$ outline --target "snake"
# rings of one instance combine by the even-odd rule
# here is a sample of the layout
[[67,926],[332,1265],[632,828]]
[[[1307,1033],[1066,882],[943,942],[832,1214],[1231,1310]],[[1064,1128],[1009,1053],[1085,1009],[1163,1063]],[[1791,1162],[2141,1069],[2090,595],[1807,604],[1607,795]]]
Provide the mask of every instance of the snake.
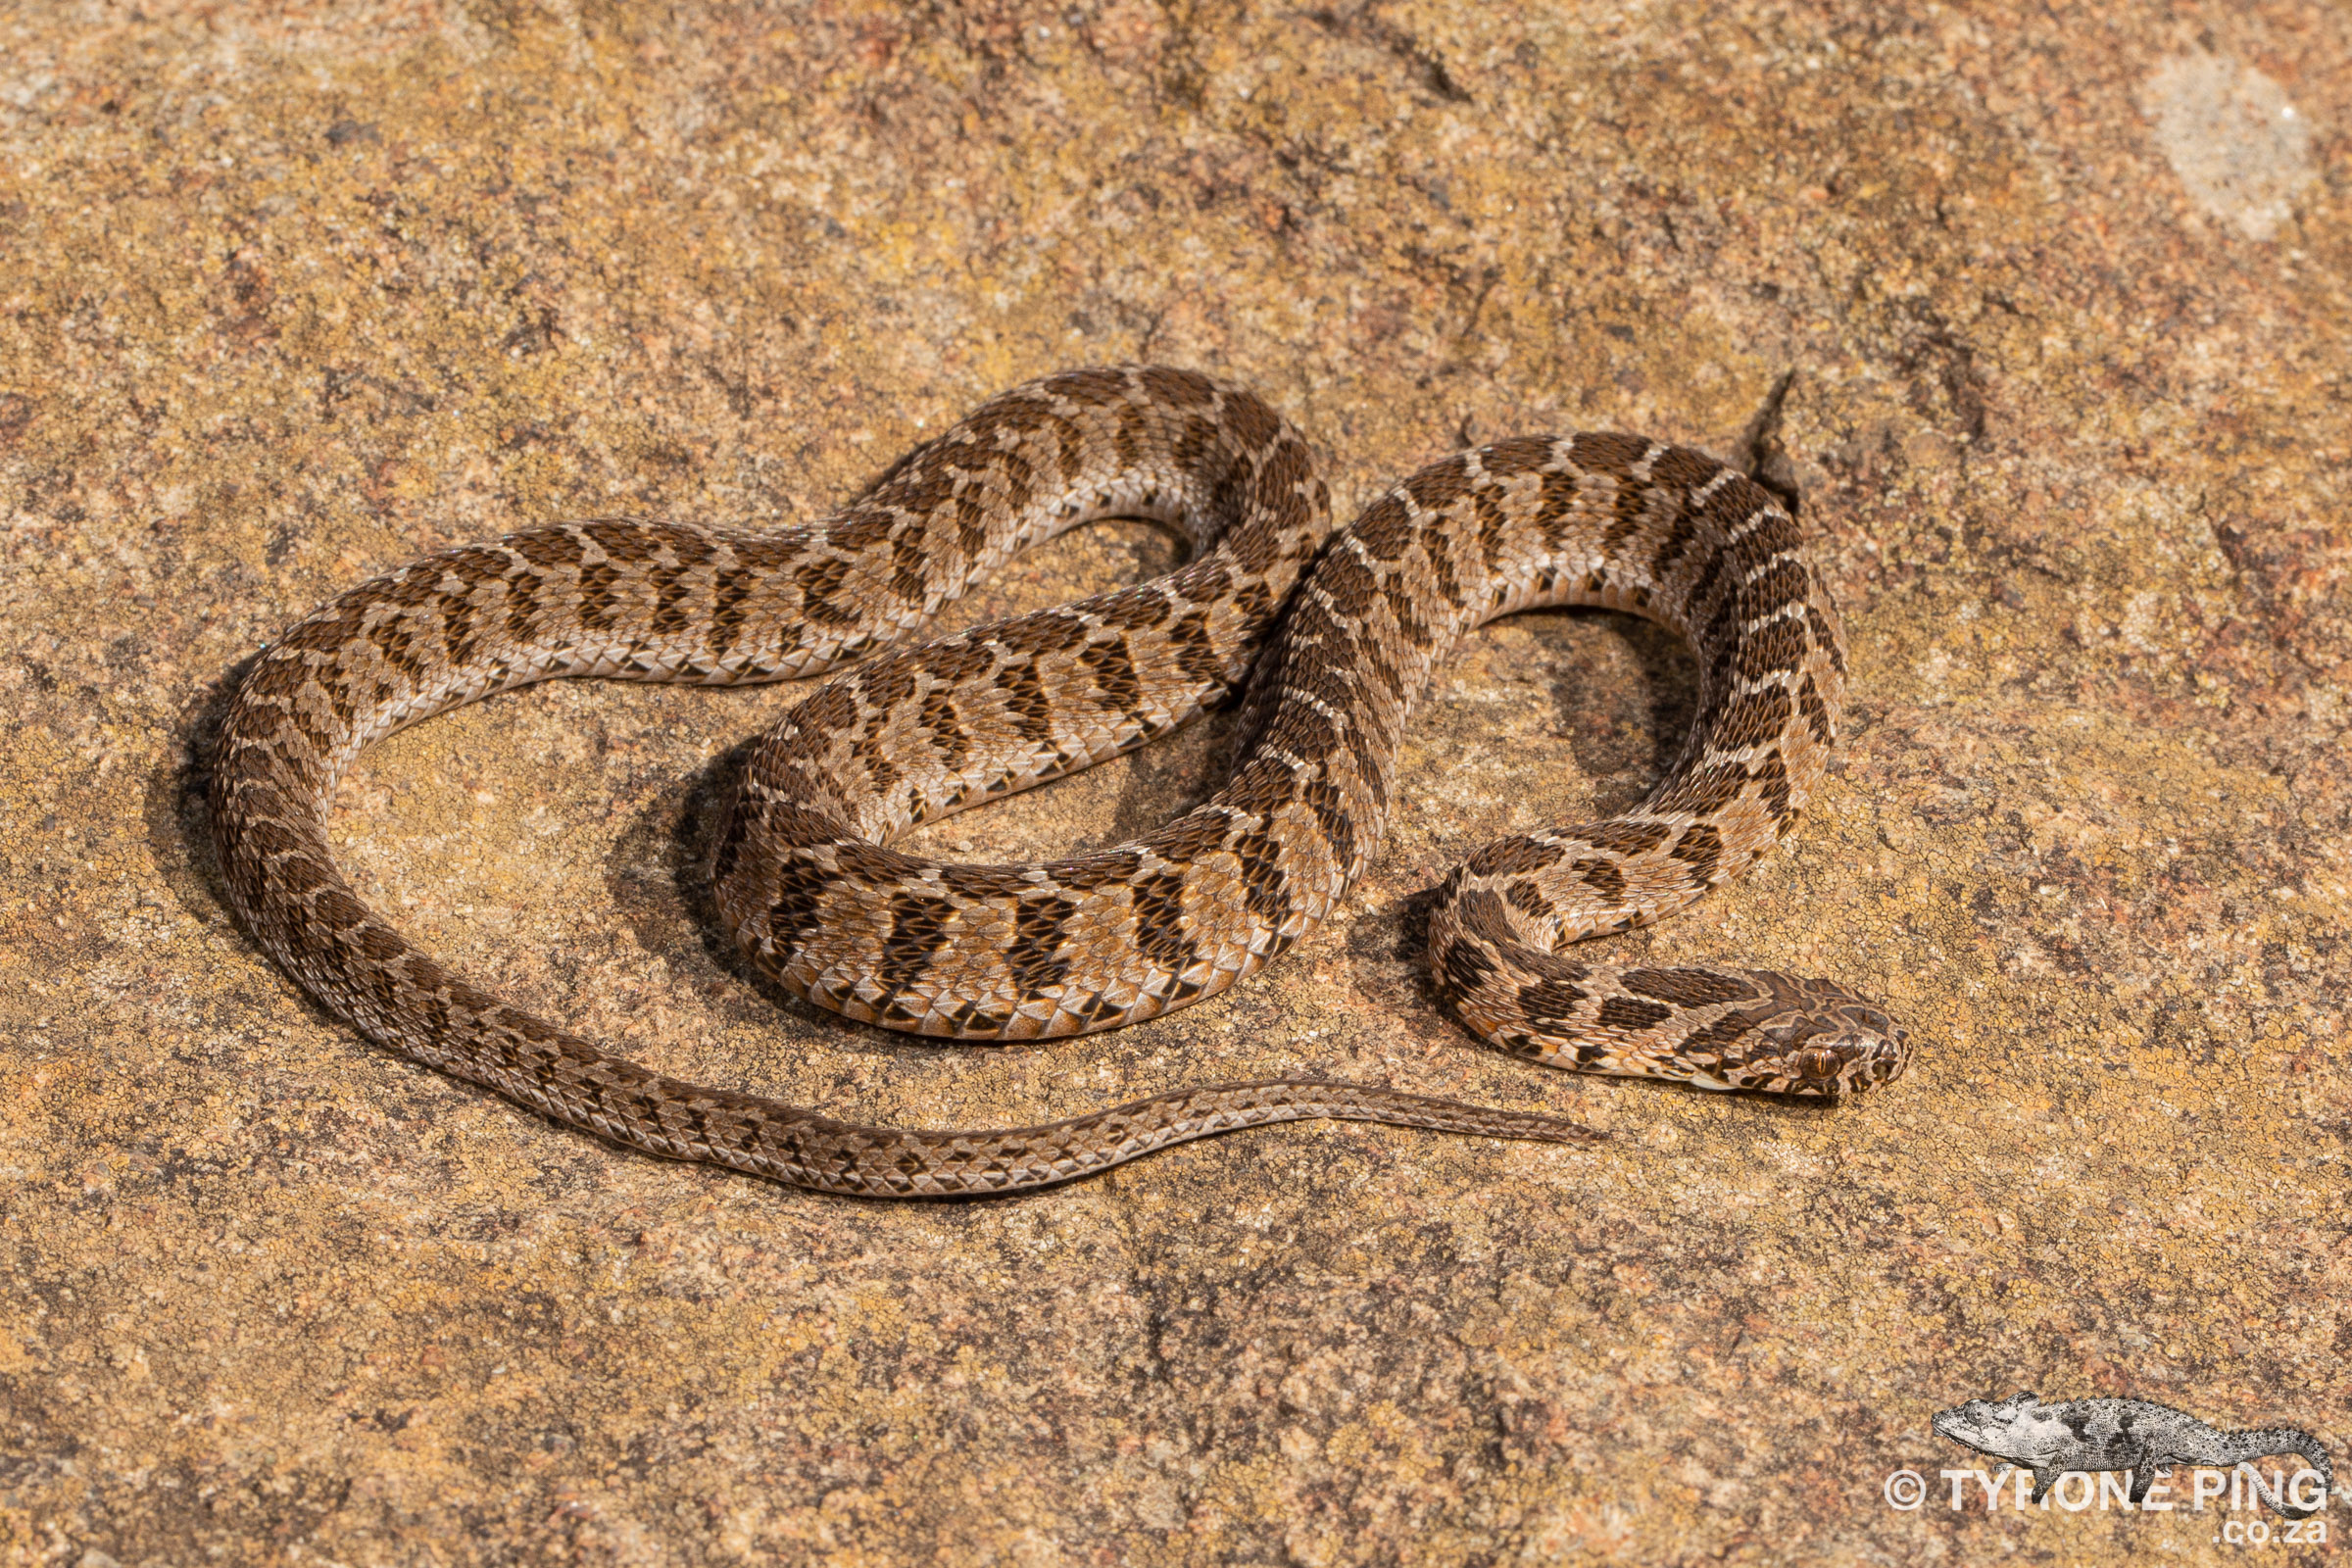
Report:
[[[827,1193],[884,1198],[969,1197],[1050,1186],[1238,1127],[1326,1117],[1571,1145],[1606,1136],[1574,1120],[1315,1078],[1206,1084],[1035,1127],[964,1131],[874,1126],[650,1071],[478,987],[419,949],[360,899],[334,862],[326,827],[335,786],[367,745],[460,705],[555,676],[726,685],[830,674],[758,740],[710,835],[710,903],[751,967],[798,997],[863,1022],[929,1037],[1016,1042],[1078,1035],[1151,1018],[1224,993],[1300,941],[1348,895],[1396,812],[1402,733],[1435,669],[1476,625],[1535,606],[1606,606],[1679,630],[1698,655],[1699,708],[1686,746],[1641,805],[1606,820],[1514,835],[1477,851],[1437,889],[1427,939],[1434,992],[1471,1030],[1505,1051],[1565,1068],[1835,1101],[1899,1076],[1909,1040],[1883,1008],[1832,983],[1759,969],[1588,964],[1562,949],[1661,918],[1740,873],[1797,821],[1834,748],[1847,659],[1838,614],[1788,508],[1748,476],[1696,451],[1614,432],[1517,437],[1450,456],[1411,473],[1338,531],[1317,452],[1293,422],[1249,388],[1178,368],[1118,367],[1063,371],[994,396],[816,524],[759,532],[629,518],[556,523],[427,556],[338,595],[257,653],[222,713],[208,797],[225,899],[257,947],[332,1014],[392,1051],[627,1148]],[[1127,844],[1036,865],[947,864],[892,846],[912,828],[1127,753],[1231,699],[1239,703],[1235,771],[1207,802]],[[1028,546],[1103,516],[1157,521],[1190,545],[1185,564],[1152,580],[921,643],[937,612]]]

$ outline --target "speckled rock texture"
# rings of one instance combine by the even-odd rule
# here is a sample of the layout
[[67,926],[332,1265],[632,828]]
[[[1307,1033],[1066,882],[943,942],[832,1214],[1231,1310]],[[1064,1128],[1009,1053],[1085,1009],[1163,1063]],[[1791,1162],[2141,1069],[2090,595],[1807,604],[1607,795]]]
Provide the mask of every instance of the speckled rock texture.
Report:
[[[1970,1396],[2124,1395],[2352,1442],[2352,1241],[2343,1218],[2352,858],[2347,330],[2352,324],[2352,13],[2319,0],[2068,4],[1229,4],[550,6],[21,6],[0,14],[0,1559],[12,1564],[1879,1562],[2241,1560],[2223,1512],[1950,1508],[1941,1468],[1998,1467],[1934,1435],[1932,1412]],[[200,787],[224,690],[260,644],[326,596],[424,550],[579,514],[808,522],[987,393],[1062,366],[1150,358],[1248,379],[1326,445],[1342,509],[1461,442],[1569,426],[1626,428],[1755,457],[1798,489],[1849,619],[1856,680],[1842,763],[1800,832],[1742,883],[1616,949],[1661,960],[1746,956],[1879,994],[1923,1043],[1906,1080],[1835,1112],[1554,1073],[1482,1050],[1432,1004],[1419,975],[1420,895],[1486,839],[1638,800],[1688,725],[1693,671],[1672,639],[1615,615],[1534,613],[1492,627],[1444,674],[1410,740],[1406,816],[1341,918],[1231,998],[1101,1039],[1011,1050],[916,1045],[762,995],[711,936],[698,836],[740,750],[794,695],[548,686],[436,720],[371,753],[338,798],[339,850],[362,888],[445,959],[662,1070],[881,1121],[1017,1125],[1194,1081],[1312,1071],[1576,1115],[1615,1136],[1581,1150],[1317,1123],[1188,1147],[1057,1193],[956,1206],[846,1202],[624,1153],[394,1057],[320,1015],[238,935],[217,892]],[[1114,843],[1212,790],[1228,733],[1216,720],[1130,760],[930,831],[979,859]],[[1020,562],[958,623],[1162,570],[1173,546],[1144,525],[1107,524]],[[1887,1476],[1921,1473],[1926,1507],[1889,1506]]]

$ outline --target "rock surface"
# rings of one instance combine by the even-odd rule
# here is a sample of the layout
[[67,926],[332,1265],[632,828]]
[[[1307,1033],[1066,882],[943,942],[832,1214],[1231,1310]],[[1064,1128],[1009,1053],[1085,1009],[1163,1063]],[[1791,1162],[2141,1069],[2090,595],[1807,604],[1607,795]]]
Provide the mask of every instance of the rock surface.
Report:
[[[2352,13],[2310,0],[2221,6],[1468,5],[645,8],[485,1],[304,10],[182,6],[0,14],[0,1560],[36,1563],[1961,1561],[2228,1557],[2221,1513],[1951,1509],[1939,1469],[1999,1468],[1934,1436],[1933,1411],[1972,1396],[2132,1394],[2233,1427],[2283,1423],[2352,1440],[2352,1250],[2343,1215],[2352,805],[2346,333],[2352,322]],[[1486,839],[1639,799],[1689,722],[1690,668],[1670,639],[1608,615],[1528,614],[1484,632],[1415,722],[1404,819],[1342,918],[1230,999],[1112,1036],[1038,1049],[935,1049],[770,1002],[711,946],[693,872],[699,822],[737,747],[793,697],[551,686],[436,720],[378,749],[344,789],[336,833],[357,881],[440,956],[663,1070],[882,1120],[1004,1126],[1194,1081],[1311,1070],[1583,1116],[1616,1137],[1574,1151],[1316,1124],[1200,1144],[1047,1196],[959,1206],[844,1202],[622,1153],[373,1049],[309,1006],[225,918],[196,791],[224,688],[259,644],[325,596],[421,551],[571,514],[806,522],[989,391],[1066,365],[1148,357],[1252,382],[1329,446],[1342,508],[1460,442],[1578,424],[1625,427],[1728,451],[1772,429],[1847,609],[1857,674],[1843,764],[1801,832],[1742,883],[1619,949],[1661,957],[1747,955],[1880,994],[1924,1043],[1906,1081],[1836,1113],[1553,1074],[1478,1049],[1420,985],[1414,896]],[[1114,842],[1215,787],[1216,726],[932,833],[986,859]],[[1172,559],[1154,531],[1109,524],[1020,563],[962,620],[1144,576]],[[1928,1506],[1890,1508],[1885,1482],[1920,1471]]]

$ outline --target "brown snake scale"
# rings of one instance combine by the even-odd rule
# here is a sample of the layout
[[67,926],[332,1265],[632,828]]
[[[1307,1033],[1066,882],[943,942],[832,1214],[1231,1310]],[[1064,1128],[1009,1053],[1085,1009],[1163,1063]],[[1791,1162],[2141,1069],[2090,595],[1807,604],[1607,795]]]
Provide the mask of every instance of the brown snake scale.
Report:
[[[1555,1143],[1594,1137],[1575,1123],[1368,1087],[1289,1080],[1177,1091],[1049,1126],[980,1133],[873,1128],[653,1074],[476,989],[416,949],[357,899],[331,859],[324,819],[335,783],[368,742],[484,695],[559,675],[726,684],[813,674],[907,635],[1022,547],[1102,515],[1157,518],[1192,538],[1192,564],[1145,584],[880,655],[819,687],[761,739],[715,843],[718,912],[756,965],[798,995],[862,1020],[933,1036],[1026,1040],[1116,1027],[1216,995],[1286,950],[1329,914],[1375,854],[1390,816],[1402,728],[1436,665],[1471,627],[1526,607],[1598,604],[1680,629],[1701,659],[1700,711],[1686,749],[1645,803],[1619,817],[1493,843],[1448,876],[1430,919],[1436,988],[1470,1027],[1506,1049],[1567,1067],[1827,1098],[1897,1077],[1909,1047],[1886,1013],[1834,985],[1765,971],[1605,967],[1559,956],[1575,940],[1654,921],[1741,871],[1795,822],[1833,747],[1845,664],[1838,619],[1788,513],[1752,481],[1701,454],[1614,433],[1511,439],[1429,465],[1330,536],[1329,496],[1302,436],[1254,394],[1188,371],[1137,368],[1067,372],[1003,394],[901,461],[867,492],[819,525],[760,536],[635,520],[554,525],[425,558],[337,597],[262,653],[228,710],[214,768],[212,818],[231,903],[262,948],[329,1009],[394,1050],[631,1147],[833,1192],[894,1197],[994,1193],[1065,1181],[1165,1146],[1244,1126],[1325,1115]],[[1170,731],[1246,683],[1243,764],[1210,802],[1128,845],[1040,866],[940,864],[888,847],[910,826],[1085,767]]]

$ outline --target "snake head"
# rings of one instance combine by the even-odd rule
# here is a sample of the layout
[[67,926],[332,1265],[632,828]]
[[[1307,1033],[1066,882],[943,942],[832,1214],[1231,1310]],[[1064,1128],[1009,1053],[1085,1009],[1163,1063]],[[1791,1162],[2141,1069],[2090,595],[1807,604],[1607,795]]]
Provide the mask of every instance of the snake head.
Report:
[[1907,1066],[1910,1050],[1907,1033],[1878,1006],[1830,982],[1767,972],[1750,972],[1749,977],[1769,992],[1768,1004],[1745,1011],[1753,1025],[1741,1043],[1747,1050],[1735,1081],[1736,1087],[1808,1098],[1839,1099],[1896,1079]]

